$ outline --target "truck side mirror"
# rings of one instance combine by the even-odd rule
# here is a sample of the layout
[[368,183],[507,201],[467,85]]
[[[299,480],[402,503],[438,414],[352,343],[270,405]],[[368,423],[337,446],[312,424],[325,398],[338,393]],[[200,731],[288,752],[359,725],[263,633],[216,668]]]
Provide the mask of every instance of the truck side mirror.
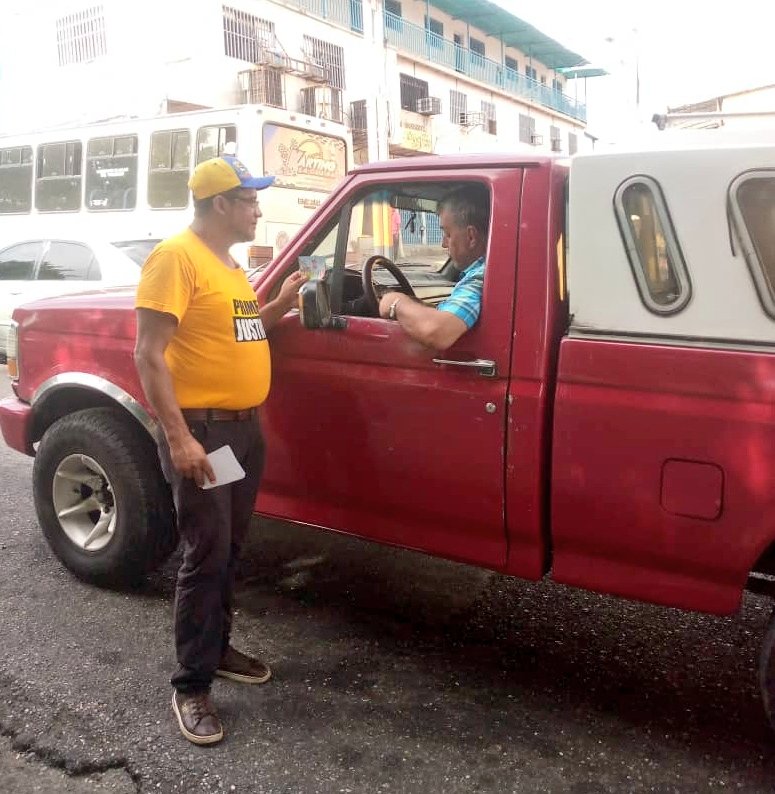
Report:
[[328,290],[328,286],[323,280],[315,279],[303,284],[299,291],[299,302],[300,320],[303,327],[309,329],[327,328],[332,324],[332,320]]

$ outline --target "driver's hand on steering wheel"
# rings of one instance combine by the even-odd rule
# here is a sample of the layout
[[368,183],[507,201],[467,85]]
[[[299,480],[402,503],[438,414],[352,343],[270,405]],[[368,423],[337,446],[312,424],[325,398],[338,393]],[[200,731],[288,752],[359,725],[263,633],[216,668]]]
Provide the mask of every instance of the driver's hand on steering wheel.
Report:
[[396,300],[402,297],[407,298],[403,292],[390,291],[381,296],[379,303],[379,314],[381,318],[388,319],[389,315],[390,307]]

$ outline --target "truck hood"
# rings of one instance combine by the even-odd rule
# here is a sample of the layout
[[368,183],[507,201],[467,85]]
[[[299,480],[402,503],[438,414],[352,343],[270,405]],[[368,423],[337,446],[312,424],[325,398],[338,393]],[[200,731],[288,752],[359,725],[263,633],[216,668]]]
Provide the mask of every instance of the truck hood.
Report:
[[34,328],[36,336],[52,334],[59,336],[90,336],[109,337],[113,339],[135,339],[135,313],[134,309],[135,287],[117,287],[91,290],[87,292],[38,299],[18,306],[13,313],[13,319],[18,323],[22,334],[28,329]]

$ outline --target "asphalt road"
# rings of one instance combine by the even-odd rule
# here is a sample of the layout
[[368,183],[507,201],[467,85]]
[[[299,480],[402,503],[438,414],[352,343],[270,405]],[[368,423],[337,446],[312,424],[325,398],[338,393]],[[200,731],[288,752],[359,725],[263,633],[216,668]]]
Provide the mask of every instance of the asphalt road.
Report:
[[[240,577],[235,644],[262,653],[274,668],[274,680],[259,688],[218,681],[213,689],[228,733],[222,745],[196,749],[181,737],[170,713],[168,676],[173,664],[171,617],[175,560],[134,591],[100,590],[77,581],[52,557],[37,526],[30,488],[31,461],[0,444],[0,791],[27,792],[445,792],[692,792],[726,790],[770,793],[775,786],[775,739],[765,724],[755,682],[757,649],[772,608],[768,599],[750,596],[735,618],[717,618],[632,603],[573,590],[547,582],[527,583],[452,563],[272,522],[256,522]],[[0,368],[0,396],[9,392],[4,368]]]

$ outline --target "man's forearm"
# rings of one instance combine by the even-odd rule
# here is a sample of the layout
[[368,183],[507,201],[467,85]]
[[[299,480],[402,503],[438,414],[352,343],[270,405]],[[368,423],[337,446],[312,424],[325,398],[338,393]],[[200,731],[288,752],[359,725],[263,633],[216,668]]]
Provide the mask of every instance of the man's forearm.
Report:
[[164,359],[158,360],[153,357],[148,357],[136,353],[134,358],[144,392],[160,423],[168,441],[185,436],[189,431],[175,396],[171,375]]
[[287,302],[288,301],[277,298],[269,302],[261,308],[260,312],[261,320],[267,333],[290,309]]

